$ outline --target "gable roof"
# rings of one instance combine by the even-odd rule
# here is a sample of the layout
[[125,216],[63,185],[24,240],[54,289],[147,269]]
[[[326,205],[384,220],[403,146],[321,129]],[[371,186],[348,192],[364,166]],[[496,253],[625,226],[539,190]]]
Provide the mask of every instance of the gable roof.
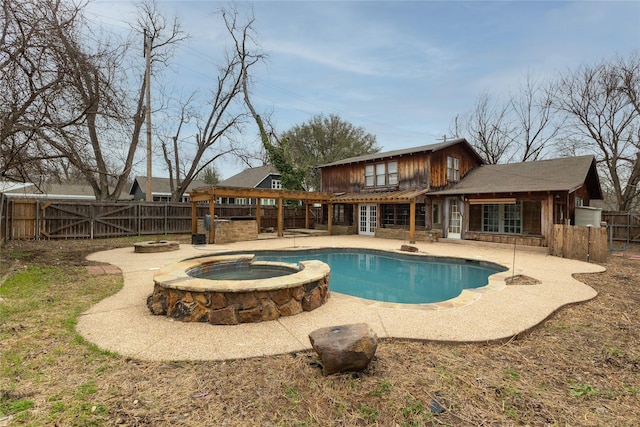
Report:
[[223,187],[255,188],[270,175],[275,175],[280,176],[280,174],[274,166],[270,165],[265,165],[259,167],[249,168],[229,178],[218,183],[218,186]]
[[602,199],[602,192],[596,168],[594,155],[585,156],[573,157],[519,163],[483,165],[470,171],[462,180],[449,189],[441,190],[430,193],[436,195],[449,195],[472,194],[532,192],[541,191],[575,191],[587,182],[590,193],[592,199]]
[[368,161],[384,159],[426,152],[433,152],[459,144],[464,144],[477,159],[480,164],[484,164],[484,162],[467,141],[466,139],[462,138],[446,141],[438,143],[402,149],[384,152],[375,153],[344,159],[326,164],[320,165],[317,167],[321,168]]
[[[152,193],[155,195],[171,195],[170,181],[169,178],[152,177]],[[134,189],[137,184],[144,194],[146,187],[147,180],[146,176],[136,176],[129,192],[129,194],[134,194]],[[187,192],[199,187],[205,187],[209,185],[201,180],[193,180],[187,187]]]
[[8,197],[33,198],[68,199],[72,199],[95,200],[95,196],[92,186],[85,184],[55,184],[47,183],[37,186],[32,183],[24,183],[3,192]]

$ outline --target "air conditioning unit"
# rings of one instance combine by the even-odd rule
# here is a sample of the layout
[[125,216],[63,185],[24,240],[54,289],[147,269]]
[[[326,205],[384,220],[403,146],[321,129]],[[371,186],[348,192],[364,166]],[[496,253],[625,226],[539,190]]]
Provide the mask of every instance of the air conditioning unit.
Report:
[[585,226],[600,227],[601,223],[601,219],[602,209],[593,207],[584,206],[580,206],[575,208],[575,226]]

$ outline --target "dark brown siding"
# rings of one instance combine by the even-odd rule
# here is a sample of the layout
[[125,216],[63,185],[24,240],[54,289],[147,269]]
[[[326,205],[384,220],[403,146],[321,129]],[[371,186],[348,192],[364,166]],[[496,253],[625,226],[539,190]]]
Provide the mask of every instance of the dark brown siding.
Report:
[[447,179],[447,157],[452,156],[460,159],[460,180],[472,169],[480,165],[479,164],[475,157],[473,157],[463,145],[456,145],[446,149],[437,151],[432,153],[431,164],[431,189],[433,190],[445,188],[447,185],[451,184]]
[[[409,154],[399,157],[382,158],[375,161],[355,163],[322,168],[322,187],[321,191],[331,193],[356,193],[383,189],[398,190],[441,189],[450,184],[447,180],[447,157],[452,156],[460,159],[460,180],[472,169],[479,165],[477,158],[469,150],[467,144],[458,144],[435,152],[421,152]],[[398,161],[398,184],[390,187],[365,187],[365,166],[388,162],[391,161]]]

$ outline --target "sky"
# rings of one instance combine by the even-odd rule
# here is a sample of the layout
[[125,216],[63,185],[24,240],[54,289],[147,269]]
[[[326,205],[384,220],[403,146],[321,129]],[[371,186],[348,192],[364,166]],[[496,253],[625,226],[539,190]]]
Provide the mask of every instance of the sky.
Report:
[[[232,4],[242,13],[252,11],[260,49],[269,59],[253,68],[253,104],[259,112],[269,113],[279,133],[306,122],[316,115],[335,115],[375,136],[382,152],[439,142],[447,134],[454,116],[469,112],[483,93],[502,98],[519,88],[528,74],[536,79],[552,79],[561,73],[629,53],[640,48],[640,1],[242,1],[233,3],[210,1],[158,1],[159,9],[170,15],[175,14],[191,38],[176,49],[172,65],[160,77],[175,85],[176,90],[208,92],[215,83],[215,67],[222,59],[229,37],[215,11]],[[133,17],[135,7],[132,1],[96,0],[90,6],[88,18],[116,31],[122,31]],[[228,157],[214,164],[224,179],[246,167]],[[249,127],[244,137],[248,146],[258,147],[257,130]],[[154,176],[162,176],[162,170],[154,169]]]

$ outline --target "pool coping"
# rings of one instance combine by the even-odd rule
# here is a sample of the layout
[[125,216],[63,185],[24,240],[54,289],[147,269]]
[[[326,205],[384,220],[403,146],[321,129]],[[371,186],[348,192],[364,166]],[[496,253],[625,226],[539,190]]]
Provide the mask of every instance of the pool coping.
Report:
[[[469,261],[481,266],[486,265],[501,267],[507,269],[490,275],[486,285],[473,288],[463,289],[460,294],[455,297],[442,301],[427,303],[402,303],[374,300],[337,292],[332,290],[332,294],[339,294],[346,298],[353,298],[356,302],[370,306],[400,309],[439,310],[461,307],[475,301],[488,291],[497,291],[506,287],[506,280],[512,277],[507,266],[488,261],[448,256],[441,256],[420,252],[408,252],[397,249],[391,250],[384,250],[346,246],[336,247],[312,247],[307,246],[303,247],[277,249],[278,252],[289,252],[338,249],[366,251],[373,253],[390,253],[408,257],[418,257],[441,260],[447,262],[455,262],[460,260]],[[241,253],[235,251],[222,251],[220,257],[249,256],[246,250]],[[184,262],[202,259],[201,256],[182,261]],[[249,251],[253,255],[264,250]],[[302,261],[301,264],[307,263],[309,261]]]
[[[493,262],[510,267],[507,271],[491,275],[488,286],[467,290],[452,300],[426,307],[402,304],[373,302],[332,292],[328,301],[316,310],[267,322],[226,326],[186,323],[150,314],[144,302],[153,289],[153,274],[164,266],[178,260],[208,253],[215,254],[238,250],[279,249],[290,247],[356,247],[394,251],[407,241],[357,236],[311,236],[202,246],[184,245],[176,252],[133,254],[133,247],[104,251],[90,255],[88,259],[115,265],[123,272],[124,286],[121,291],[97,303],[79,316],[77,330],[84,338],[102,348],[129,357],[150,360],[222,360],[280,354],[312,349],[307,334],[322,327],[361,322],[368,323],[381,339],[392,338],[452,342],[482,342],[508,339],[534,327],[563,306],[591,299],[597,295],[592,288],[574,279],[573,274],[605,271],[602,266],[581,261],[563,259],[521,247],[517,248],[494,245],[477,245],[466,241],[460,244],[445,242],[415,244],[421,254],[456,257]],[[540,282],[535,285],[506,285],[506,279],[516,275],[526,275]],[[176,340],[186,345],[175,345]]]
[[[267,291],[296,287],[321,280],[328,274],[330,270],[328,265],[322,262],[313,260],[300,262],[300,269],[289,263],[262,261],[254,261],[255,256],[251,254],[223,254],[211,255],[183,260],[162,267],[154,273],[153,280],[156,285],[167,288],[181,290],[199,292],[203,291],[240,293],[244,292]],[[190,270],[198,268],[204,263],[210,264],[230,262],[245,260],[255,265],[267,265],[287,267],[292,272],[289,274],[271,278],[237,281],[239,280],[213,280],[204,278],[194,277],[189,274]]]

